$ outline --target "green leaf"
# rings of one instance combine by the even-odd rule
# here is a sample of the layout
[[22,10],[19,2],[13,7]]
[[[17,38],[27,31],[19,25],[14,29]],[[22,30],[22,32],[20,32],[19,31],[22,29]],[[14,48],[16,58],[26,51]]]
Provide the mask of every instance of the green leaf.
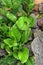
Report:
[[6,3],[6,4],[10,9],[12,7],[12,3],[11,0],[7,0]]
[[17,65],[25,65],[20,62],[18,62]]
[[[1,42],[0,43],[5,42],[4,43],[4,44],[1,45],[1,44],[0,45],[0,48],[5,49],[5,51],[6,51],[8,56],[12,57],[10,56],[13,56],[15,58],[17,59],[15,60],[19,60],[22,62],[17,64],[19,65],[25,65],[26,61],[27,63],[27,65],[32,65],[33,63],[33,59],[31,58],[30,57],[28,61],[29,54],[29,50],[26,48],[24,48],[26,42],[28,41],[31,34],[31,27],[35,26],[34,25],[34,20],[32,16],[30,16],[29,12],[30,13],[32,9],[34,4],[33,5],[33,0],[0,0],[0,6],[1,4],[0,9],[0,14],[1,12],[0,21],[0,40]],[[16,65],[11,63],[11,64],[9,63],[13,61],[9,61],[11,60],[10,59],[13,59],[11,58],[9,59],[9,57],[7,58],[10,60],[6,60],[7,61],[4,60],[1,65],[2,65]],[[27,15],[29,14],[29,16]],[[4,64],[3,63],[4,61]]]
[[6,44],[2,43],[0,44],[2,49],[4,49],[5,45]]
[[26,65],[32,65],[31,61],[28,59],[28,62],[27,60]]
[[2,27],[1,25],[1,29],[5,34],[9,34],[8,33],[9,28],[8,27],[5,23]]
[[3,5],[8,7],[11,8],[12,7],[12,3],[11,0],[1,0],[1,1]]
[[18,28],[16,27],[18,26],[13,25],[10,30],[9,32],[9,36],[12,37],[13,37],[18,41],[20,41],[21,35],[21,34]]
[[13,57],[17,59],[18,61],[18,52],[16,51],[13,52]]
[[6,52],[7,52],[10,57],[12,55],[12,51],[8,45],[5,45]]
[[26,62],[29,56],[29,50],[27,48],[23,48],[23,51],[19,51],[18,54],[19,60],[20,60],[22,64]]
[[32,65],[35,65],[34,57],[30,57],[30,62],[31,60]]
[[30,28],[34,26],[35,22],[33,17],[31,16],[29,16],[29,26]]
[[30,11],[31,9],[32,11],[32,9],[34,6],[33,2],[32,4],[31,2],[28,6]]
[[0,13],[5,16],[6,16],[7,12],[8,13],[4,8],[0,8]]
[[11,48],[13,45],[14,41],[12,39],[8,38],[4,40],[5,41],[3,42]]
[[13,46],[13,51],[18,50],[18,44],[15,40]]
[[14,57],[6,55],[4,58],[0,58],[0,65],[15,65],[16,61],[16,59]]
[[29,29],[23,32],[22,34],[21,41],[25,43],[29,40],[29,38],[31,35],[31,29],[29,27]]
[[13,16],[15,15],[11,13],[7,13],[6,16],[7,18],[11,20],[11,21],[15,23],[16,19],[17,20],[16,16]]
[[19,18],[16,23],[19,29],[24,30],[26,30],[28,27],[29,21],[28,23],[28,18],[25,16],[23,16]]
[[31,57],[27,60],[26,65],[35,65],[34,62],[34,57]]
[[3,8],[0,8],[0,13],[4,15],[5,16],[14,23],[16,23],[14,22],[18,19],[17,18],[14,14],[10,13]]
[[34,0],[28,0],[30,1],[26,0],[25,1],[27,9],[26,10],[28,14],[32,11],[32,9],[34,6]]
[[6,4],[5,0],[1,0],[2,4],[5,5],[6,5]]
[[13,50],[18,50],[19,49],[18,46],[13,46]]
[[0,16],[0,25],[3,21],[2,20],[4,19],[2,18],[4,17]]
[[21,6],[22,0],[12,0],[14,10],[15,9],[17,9]]
[[13,46],[18,46],[18,44],[14,39],[14,43]]

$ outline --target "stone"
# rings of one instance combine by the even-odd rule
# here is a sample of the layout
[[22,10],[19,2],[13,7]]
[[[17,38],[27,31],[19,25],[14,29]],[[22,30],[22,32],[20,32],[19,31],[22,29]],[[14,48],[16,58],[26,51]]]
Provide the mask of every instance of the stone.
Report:
[[43,31],[43,16],[42,14],[41,18],[38,19],[37,22],[39,29]]
[[39,26],[43,27],[43,15],[41,18],[37,20],[37,22],[38,26]]
[[33,30],[34,38],[35,38],[39,36],[41,32],[41,30],[39,29],[33,29],[32,32]]
[[42,31],[39,36],[34,39],[31,45],[31,47],[35,57],[35,65],[43,65],[43,31]]
[[6,53],[5,50],[4,50],[0,48],[0,56],[5,56]]
[[40,13],[42,13],[43,15],[43,2],[39,4],[39,9]]

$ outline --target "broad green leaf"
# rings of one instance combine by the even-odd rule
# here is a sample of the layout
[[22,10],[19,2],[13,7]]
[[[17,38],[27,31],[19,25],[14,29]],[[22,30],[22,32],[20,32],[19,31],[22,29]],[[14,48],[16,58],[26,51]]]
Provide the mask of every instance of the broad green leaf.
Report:
[[32,9],[34,6],[34,0],[28,0],[30,1],[26,0],[25,0],[27,7],[27,9],[26,9],[28,13],[29,14],[32,10]]
[[29,26],[30,28],[33,27],[35,22],[33,17],[31,16],[29,16]]
[[14,57],[6,55],[4,58],[0,58],[0,65],[15,65],[16,61],[16,59]]
[[12,37],[16,38],[17,41],[20,41],[21,35],[21,34],[18,28],[16,27],[18,26],[13,25],[10,30],[9,33],[10,37]]
[[14,39],[14,43],[13,46],[18,46],[18,44]]
[[1,0],[1,1],[3,5],[8,7],[11,8],[12,7],[12,3],[11,0]]
[[31,61],[28,59],[28,62],[27,60],[26,65],[32,65]]
[[4,40],[5,44],[9,46],[11,48],[13,45],[14,41],[12,39],[8,38]]
[[7,12],[4,8],[0,8],[0,13],[5,16],[6,16]]
[[[29,56],[29,50],[27,48],[24,48],[25,45],[24,44],[28,41],[31,34],[31,27],[33,27],[34,26],[34,20],[32,16],[29,15],[28,17],[28,15],[31,11],[33,7],[35,5],[33,4],[33,0],[29,0],[29,1],[28,0],[0,0],[0,2],[1,4],[0,4],[1,6],[0,6],[0,13],[1,13],[1,16],[0,16],[0,40],[1,42],[0,43],[3,42],[5,43],[1,45],[1,44],[0,44],[0,48],[5,49],[6,52],[6,51],[8,56],[10,56],[10,57],[13,56],[13,58],[15,58],[16,60],[20,60],[22,62],[17,64],[17,65],[25,65],[25,62],[27,65],[34,65],[34,61],[33,58],[30,58],[28,59]],[[12,58],[9,59],[9,57],[8,58],[9,60],[5,60],[2,62],[2,65],[15,65],[15,64],[12,64],[12,63],[10,64],[10,62],[12,62],[12,61],[10,61],[10,59],[12,60]],[[4,18],[2,18],[1,16],[4,16]],[[7,64],[7,62],[9,63]],[[25,7],[25,6],[27,6]],[[21,12],[19,13],[19,12]],[[3,63],[4,62],[4,64]],[[13,61],[14,62],[14,61]]]
[[12,51],[8,45],[5,45],[6,52],[7,52],[10,57],[12,55]]
[[31,57],[27,60],[26,65],[35,65],[34,62],[34,57]]
[[13,46],[13,50],[18,50],[19,49],[18,46]]
[[0,13],[4,15],[5,16],[14,23],[16,23],[14,22],[18,19],[17,18],[14,14],[10,13],[3,8],[0,8]]
[[30,57],[30,62],[31,60],[32,65],[35,65],[34,57]]
[[11,0],[6,0],[8,1],[4,0],[6,1],[6,5],[10,8],[12,7],[12,3]]
[[8,30],[9,30],[8,26],[6,24],[2,26],[1,25],[1,30],[6,34],[8,34]]
[[18,50],[18,44],[15,40],[14,42],[13,46],[13,50]]
[[6,56],[4,59],[5,64],[10,65],[14,64],[16,61],[16,59],[14,57],[10,56]]
[[9,38],[8,38],[4,40],[5,44],[9,46],[10,48],[13,47],[17,47],[18,45],[18,43],[16,41]]
[[13,16],[15,15],[11,13],[7,13],[6,16],[7,18],[11,20],[11,21],[15,23],[16,19],[17,20],[16,16]]
[[18,59],[18,52],[16,51],[13,52],[13,57],[17,59]]
[[5,46],[5,45],[6,44],[2,43],[0,45],[3,50]]
[[32,12],[32,10],[34,7],[35,6],[34,3],[30,3],[28,4],[27,5],[27,9],[28,13]]
[[23,32],[22,34],[21,41],[25,43],[29,40],[29,38],[31,35],[31,29],[29,27],[29,29]]
[[5,5],[6,5],[6,4],[5,0],[1,0],[2,4]]
[[34,6],[33,2],[32,4],[31,2],[28,6],[30,11],[31,9],[32,11],[32,9]]
[[29,50],[27,48],[23,48],[23,51],[19,51],[18,54],[19,60],[20,60],[22,64],[26,62],[29,56]]
[[29,22],[27,17],[25,16],[23,16],[19,18],[16,23],[19,29],[24,30],[26,30],[28,27]]
[[17,9],[21,6],[22,0],[12,0],[14,10],[15,9]]

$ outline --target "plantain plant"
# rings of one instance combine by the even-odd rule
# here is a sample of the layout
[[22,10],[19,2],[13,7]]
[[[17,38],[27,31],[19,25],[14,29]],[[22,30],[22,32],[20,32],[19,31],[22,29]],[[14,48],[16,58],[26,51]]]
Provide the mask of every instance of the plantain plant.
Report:
[[[20,61],[22,63],[18,63],[18,65],[22,65],[21,64],[23,65],[25,63],[27,64],[27,63],[31,63],[27,61],[30,61],[28,60],[29,58],[29,50],[26,46],[25,48],[25,45],[28,41],[31,35],[32,34],[31,29],[34,25],[34,18],[31,16],[30,15],[31,12],[33,7],[34,7],[34,5],[33,0],[0,0],[1,4],[0,11],[1,16],[0,14],[0,48],[5,50],[8,56],[10,57],[11,56],[15,58],[15,59]],[[29,64],[28,65],[35,65],[33,64]]]

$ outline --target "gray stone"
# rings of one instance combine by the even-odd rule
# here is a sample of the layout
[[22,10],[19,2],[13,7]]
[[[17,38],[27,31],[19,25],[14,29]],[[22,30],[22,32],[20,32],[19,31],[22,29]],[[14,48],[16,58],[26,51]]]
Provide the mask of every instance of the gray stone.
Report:
[[39,5],[39,9],[40,13],[43,13],[43,3],[42,3]]
[[38,29],[34,29],[32,30],[34,35],[34,38],[38,37],[41,33],[41,30],[37,28]]
[[39,36],[34,39],[31,45],[32,50],[35,56],[35,65],[43,65],[43,32],[41,32]]
[[0,56],[5,56],[6,53],[5,50],[4,50],[0,48]]

